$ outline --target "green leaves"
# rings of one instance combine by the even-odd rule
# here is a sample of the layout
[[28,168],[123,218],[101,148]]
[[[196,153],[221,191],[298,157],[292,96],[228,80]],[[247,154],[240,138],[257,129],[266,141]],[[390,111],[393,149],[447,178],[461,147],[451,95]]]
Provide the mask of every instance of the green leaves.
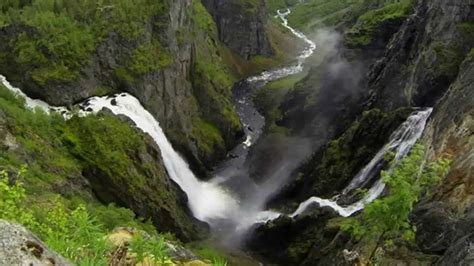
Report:
[[342,229],[349,232],[358,239],[365,239],[369,241],[375,241],[379,235],[383,234],[389,239],[401,237],[408,241],[414,240],[415,227],[410,224],[408,217],[413,208],[414,204],[418,201],[423,192],[428,191],[430,187],[434,186],[449,171],[450,160],[446,158],[441,158],[432,163],[426,163],[425,158],[426,152],[423,146],[417,144],[410,153],[392,173],[382,172],[382,177],[387,186],[389,192],[388,196],[378,199],[367,205],[363,212],[358,216],[346,220],[342,225]]
[[[50,82],[66,83],[78,78],[81,67],[91,63],[93,53],[98,45],[112,32],[116,32],[123,38],[129,40],[140,39],[155,20],[162,19],[168,10],[164,0],[86,0],[76,1],[54,0],[34,0],[21,4],[16,0],[10,0],[0,4],[0,28],[10,24],[23,25],[28,26],[28,30],[20,30],[16,37],[11,44],[13,52],[10,59],[18,64],[17,68],[21,68],[23,72],[28,72],[32,79],[40,85],[45,85]],[[170,60],[165,50],[160,48],[157,61],[159,66],[167,65]],[[156,51],[147,50],[145,56],[138,58],[142,60],[156,57]],[[10,60],[0,60],[0,63],[5,63]],[[156,22],[154,27],[158,27],[160,23]],[[156,63],[151,66],[156,68]],[[12,66],[2,66],[7,68]]]
[[135,258],[136,262],[144,262],[146,259],[153,260],[159,263],[164,264],[171,263],[169,256],[167,254],[167,249],[165,241],[162,237],[154,237],[156,238],[148,237],[144,237],[141,233],[132,238],[132,240],[130,243],[130,250],[135,254]]
[[[94,216],[90,214],[85,205],[81,204],[72,211],[66,208],[59,196],[54,201],[54,207],[45,211],[47,216],[41,222],[30,210],[23,205],[26,198],[26,193],[21,183],[9,184],[8,174],[4,171],[0,171],[0,219],[12,221],[22,224],[40,236],[46,243],[48,247],[79,265],[107,265],[109,257],[113,248],[107,241],[107,236],[109,232],[103,224]],[[167,247],[163,237],[155,234],[144,237],[140,234],[134,237],[130,245],[131,251],[135,253],[137,262],[143,261],[145,258],[155,260],[159,263],[171,263],[167,251]],[[23,174],[23,168],[18,174],[17,178]]]

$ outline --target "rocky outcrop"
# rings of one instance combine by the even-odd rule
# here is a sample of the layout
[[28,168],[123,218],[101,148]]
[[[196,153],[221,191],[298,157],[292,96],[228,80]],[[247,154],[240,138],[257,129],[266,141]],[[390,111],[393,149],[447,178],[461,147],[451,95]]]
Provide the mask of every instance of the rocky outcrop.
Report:
[[426,131],[423,141],[431,146],[431,158],[438,158],[445,155],[451,156],[452,162],[451,169],[439,186],[434,190],[433,195],[420,203],[413,213],[413,220],[417,226],[417,242],[420,248],[426,253],[444,255],[439,262],[440,265],[470,265],[473,256],[469,257],[469,250],[473,243],[471,234],[474,227],[474,187],[472,182],[474,175],[474,122],[474,60],[473,56],[469,56],[460,67],[460,73],[455,81],[437,105],[433,118]]
[[[189,161],[193,169],[201,176],[226,154],[226,150],[232,148],[236,143],[241,131],[241,126],[231,102],[231,85],[222,85],[215,81],[205,85],[205,90],[198,86],[195,75],[197,56],[202,50],[198,51],[201,44],[205,45],[208,50],[202,55],[206,58],[218,55],[216,45],[217,37],[206,31],[193,19],[197,17],[202,18],[209,14],[197,13],[195,8],[201,2],[188,0],[181,1],[163,0],[156,3],[166,5],[166,14],[152,16],[141,29],[145,33],[137,38],[127,38],[115,30],[108,32],[100,41],[87,62],[78,71],[78,75],[75,79],[67,81],[49,81],[44,84],[37,82],[32,74],[33,64],[18,64],[18,55],[7,52],[14,50],[12,44],[20,35],[35,39],[39,33],[37,29],[21,24],[13,24],[0,28],[0,72],[8,78],[10,82],[20,88],[30,97],[42,99],[52,105],[71,105],[92,96],[122,91],[129,92],[139,99],[146,109],[154,115],[172,143]],[[148,61],[138,62],[146,70],[137,71],[130,67],[132,61],[147,47],[153,47],[151,54],[145,54],[145,58],[160,60],[161,53],[165,58],[159,68],[154,66],[151,71],[146,65]],[[212,139],[203,133],[198,131],[201,120],[217,130]],[[224,79],[230,79],[230,75],[224,71]],[[210,112],[205,112],[209,105],[214,109]]]
[[388,45],[384,57],[372,67],[369,80],[369,86],[371,93],[371,106],[379,107],[385,110],[390,110],[403,106],[433,106],[444,93],[457,76],[460,64],[471,48],[474,37],[472,26],[474,15],[472,1],[452,0],[447,1],[439,0],[434,1],[420,0],[416,2],[415,13],[404,22],[401,28],[394,36]]
[[[392,37],[386,48],[385,55],[371,66],[368,75],[352,98],[341,83],[344,78],[338,79],[340,85],[330,90],[324,80],[331,76],[331,72],[321,72],[313,68],[307,77],[297,84],[282,106],[283,118],[280,123],[292,129],[294,133],[308,133],[323,143],[315,148],[317,154],[308,163],[306,174],[296,175],[283,196],[285,202],[300,195],[300,191],[314,189],[310,192],[328,196],[346,183],[344,170],[349,170],[351,161],[368,149],[358,150],[368,145],[372,148],[374,138],[360,135],[353,139],[355,150],[351,150],[347,142],[352,134],[349,125],[359,125],[361,111],[376,108],[389,113],[400,107],[433,106],[434,111],[421,142],[430,149],[429,160],[435,160],[450,153],[453,161],[451,170],[438,187],[427,195],[416,207],[411,218],[417,229],[417,246],[407,247],[417,258],[402,254],[401,248],[395,252],[386,252],[385,261],[422,262],[431,263],[437,260],[439,265],[469,265],[472,261],[472,241],[474,190],[472,185],[474,155],[473,138],[474,74],[472,45],[473,41],[473,3],[469,1],[452,0],[448,1],[434,1],[420,0],[415,2],[414,14],[408,17]],[[306,256],[306,261],[315,265],[339,256],[344,248],[351,250],[352,243],[346,240],[334,250],[320,256]],[[375,128],[366,128],[363,132],[379,137],[390,132],[375,129],[380,125],[371,121]],[[297,241],[285,239],[275,249],[282,253],[288,246],[297,245]],[[288,226],[271,223],[266,225],[276,232]],[[324,142],[332,139],[334,143],[325,147]],[[335,173],[335,181],[325,179]],[[321,172],[326,165],[330,171]],[[339,152],[338,147],[350,154]],[[314,183],[314,187],[307,186]],[[332,153],[336,155],[327,157]]]
[[273,54],[273,52],[265,30],[265,26],[267,17],[265,0],[250,1],[230,0],[232,1],[220,0],[204,0],[203,2],[206,7],[213,16],[218,28],[219,35],[219,39],[231,49],[245,59],[258,55],[269,56]]
[[252,236],[248,241],[248,245],[251,251],[268,259],[270,263],[277,263],[277,265],[320,265],[343,265],[342,253],[337,256],[333,253],[335,247],[339,247],[347,241],[347,235],[338,234],[338,226],[332,226],[330,220],[338,215],[331,208],[313,208],[313,209],[293,219],[286,216],[282,216],[275,220],[257,226],[254,230]]
[[[52,125],[53,118],[34,114],[21,108],[23,102],[13,103],[4,89],[0,85],[0,93],[6,97],[2,102],[0,110],[0,152],[9,158],[15,158],[15,160],[3,161],[0,167],[16,173],[21,165],[28,165],[27,178],[18,180],[26,185],[27,191],[41,191],[40,195],[45,196],[61,195],[65,199],[75,198],[91,204],[113,204],[131,209],[137,216],[150,220],[161,232],[171,232],[184,241],[206,237],[208,229],[207,225],[195,219],[188,207],[188,201],[184,192],[168,176],[160,155],[160,149],[150,137],[129,126],[128,121],[122,121],[106,112],[99,115],[80,118],[76,117],[66,121],[60,118]],[[38,119],[38,117],[46,118],[36,125],[21,121]],[[38,196],[34,193],[33,199]]]
[[20,265],[25,266],[29,265],[42,266],[58,265],[59,266],[72,266],[72,264],[65,259],[49,249],[41,240],[28,230],[21,225],[10,223],[0,219],[0,265]]

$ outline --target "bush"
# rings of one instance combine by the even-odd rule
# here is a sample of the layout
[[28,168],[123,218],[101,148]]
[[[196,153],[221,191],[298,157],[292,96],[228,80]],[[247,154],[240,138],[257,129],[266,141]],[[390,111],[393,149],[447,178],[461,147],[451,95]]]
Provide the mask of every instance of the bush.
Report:
[[[60,198],[56,198],[53,209],[43,210],[45,219],[37,218],[25,205],[26,192],[21,183],[10,185],[7,172],[3,171],[0,174],[0,219],[4,219],[22,224],[40,236],[48,246],[50,248],[65,257],[80,265],[107,265],[113,247],[107,242],[106,238],[110,231],[106,227],[98,218],[90,214],[85,205],[82,204],[73,210],[68,210],[62,202]],[[137,261],[142,261],[145,256],[152,255],[151,259],[155,260],[160,263],[169,263],[169,257],[167,254],[164,238],[160,236],[153,235],[145,239],[141,236],[135,237],[131,243],[131,251],[137,253]],[[16,178],[17,180],[26,171],[21,169]],[[130,221],[130,216],[125,219]],[[133,224],[139,224],[136,220]]]
[[[34,81],[40,85],[44,85],[50,82],[66,83],[78,78],[80,69],[91,62],[92,55],[96,48],[110,32],[116,32],[123,38],[127,40],[135,40],[144,35],[148,25],[158,28],[162,26],[160,21],[167,12],[168,8],[165,0],[107,0],[101,1],[89,0],[75,1],[53,0],[32,0],[30,1],[8,1],[0,3],[0,27],[4,27],[10,24],[16,25],[19,30],[16,37],[11,42],[13,52],[10,56],[18,65],[17,67],[28,73]],[[138,73],[166,65],[170,60],[163,48],[156,53],[161,46],[153,42],[153,48],[143,50],[140,46],[137,52],[141,54],[133,56],[138,60],[137,64],[143,64],[144,69],[139,69]],[[6,70],[10,61],[0,56],[0,62]],[[17,26],[19,25],[26,26],[28,30]]]
[[382,178],[386,185],[389,192],[388,196],[378,199],[367,205],[360,215],[346,220],[342,225],[342,229],[349,232],[358,239],[363,239],[376,244],[374,251],[381,245],[383,240],[401,237],[408,241],[413,240],[416,228],[409,222],[409,215],[412,210],[414,205],[425,192],[440,181],[442,177],[446,175],[449,169],[450,161],[445,158],[442,158],[431,164],[426,164],[425,159],[425,151],[424,147],[420,145],[416,145],[411,152],[392,173],[382,172]]
[[[369,44],[373,41],[379,30],[379,26],[388,21],[399,20],[405,19],[413,8],[413,0],[403,0],[399,1],[386,1],[380,8],[368,10],[359,17],[356,24],[352,28],[347,31],[346,40],[349,45],[356,46],[364,46]],[[367,2],[363,5],[369,5]]]

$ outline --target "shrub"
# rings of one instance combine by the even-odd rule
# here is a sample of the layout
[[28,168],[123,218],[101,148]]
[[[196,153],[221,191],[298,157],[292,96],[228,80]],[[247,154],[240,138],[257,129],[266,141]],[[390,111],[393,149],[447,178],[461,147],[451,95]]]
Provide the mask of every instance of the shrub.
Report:
[[[72,211],[67,209],[58,196],[54,202],[55,206],[51,209],[45,210],[39,216],[35,216],[32,211],[25,207],[26,192],[21,183],[10,184],[8,175],[6,171],[0,171],[0,219],[3,219],[19,223],[24,225],[42,238],[48,247],[65,257],[80,265],[107,265],[112,249],[111,245],[107,242],[106,238],[109,232],[108,228],[96,217],[90,214],[85,205],[81,204]],[[164,237],[156,235],[156,232],[147,238],[139,237],[135,237],[131,244],[131,250],[137,254],[138,262],[147,256],[151,256],[161,263],[169,263]],[[128,216],[121,222],[131,222],[127,224],[138,224],[138,221],[128,221],[132,218]],[[17,174],[16,179],[20,178],[25,172],[24,168]],[[108,210],[113,213],[117,211],[114,206],[110,206]],[[41,219],[42,215],[46,218]]]
[[424,147],[420,145],[416,145],[411,152],[392,173],[382,172],[382,178],[386,185],[389,192],[388,196],[378,199],[367,205],[360,215],[346,220],[342,225],[342,229],[349,232],[358,239],[364,239],[370,242],[377,242],[372,256],[384,239],[393,239],[401,236],[408,241],[413,240],[416,228],[409,222],[409,215],[412,210],[414,205],[425,192],[439,181],[446,174],[449,169],[450,161],[443,157],[432,164],[425,164],[425,151]]

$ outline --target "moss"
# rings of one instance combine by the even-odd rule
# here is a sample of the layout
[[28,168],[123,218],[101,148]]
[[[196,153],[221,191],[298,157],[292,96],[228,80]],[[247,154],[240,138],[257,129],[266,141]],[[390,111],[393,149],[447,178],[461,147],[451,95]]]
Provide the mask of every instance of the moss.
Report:
[[149,43],[138,46],[133,53],[130,59],[130,63],[127,67],[128,72],[137,77],[139,77],[145,74],[158,71],[168,66],[172,63],[172,58],[168,51],[162,47],[159,41],[155,39],[151,39],[153,40]]
[[196,139],[199,150],[207,154],[212,154],[216,150],[220,150],[225,149],[225,144],[223,139],[221,133],[217,127],[212,124],[201,119],[198,118],[193,121],[193,128],[192,133],[194,138]]
[[433,66],[433,67],[439,75],[446,76],[452,78],[456,77],[459,71],[459,67],[461,63],[464,59],[463,50],[459,47],[458,43],[449,44],[445,44],[441,42],[436,42],[432,44],[432,51],[434,51],[437,60],[437,64]]
[[278,80],[269,83],[264,87],[258,89],[254,94],[253,100],[255,104],[259,110],[265,117],[266,121],[265,126],[267,131],[271,133],[281,133],[286,134],[287,129],[276,125],[275,122],[282,118],[280,107],[286,96],[288,91],[293,88],[296,83],[305,77],[306,73],[303,72],[298,74],[294,75]]
[[413,8],[413,0],[404,0],[400,1],[390,1],[386,2],[379,8],[373,10],[369,9],[359,17],[356,24],[346,32],[346,43],[351,46],[365,46],[371,44],[378,35],[381,27],[385,24],[394,21],[400,21],[405,19],[409,14]]
[[[296,28],[308,32],[316,30],[314,26],[319,21],[323,22],[325,18],[330,18],[336,14],[341,11],[348,10],[348,8],[360,1],[356,0],[335,0],[331,1],[319,0],[310,0],[297,5],[293,8],[292,12],[289,16],[289,23]],[[328,21],[329,23],[325,23],[324,26],[329,26],[333,25],[339,21]]]
[[306,176],[311,176],[315,178],[312,190],[312,195],[320,195],[323,197],[330,197],[329,191],[336,191],[343,188],[352,177],[365,165],[366,165],[375,154],[387,141],[391,133],[405,120],[409,113],[408,109],[402,109],[389,113],[385,113],[377,109],[372,109],[363,113],[362,117],[351,125],[340,137],[330,142],[322,153],[315,156],[308,164],[304,172]]
[[[167,8],[165,1],[139,0],[113,0],[99,3],[92,1],[75,1],[71,2],[63,1],[34,0],[20,5],[13,5],[9,2],[0,12],[0,25],[5,26],[12,25],[17,31],[8,48],[14,52],[9,55],[11,60],[0,60],[3,69],[8,69],[8,62],[15,62],[22,71],[27,73],[35,83],[43,86],[51,82],[56,83],[68,83],[78,78],[82,68],[90,63],[97,47],[110,32],[118,32],[122,38],[130,40],[138,39],[145,33],[146,25],[166,14]],[[149,49],[134,56],[139,58],[138,63],[147,63],[144,67],[151,65],[157,66],[143,59],[154,58],[156,49]],[[162,63],[167,60],[161,55],[165,54],[160,50],[158,61]],[[141,55],[146,52],[146,56]]]
[[217,29],[213,19],[211,15],[209,14],[207,10],[201,2],[202,1],[193,0],[191,6],[191,8],[189,14],[193,22],[199,29],[203,30],[208,33],[212,36],[216,34],[217,33]]

